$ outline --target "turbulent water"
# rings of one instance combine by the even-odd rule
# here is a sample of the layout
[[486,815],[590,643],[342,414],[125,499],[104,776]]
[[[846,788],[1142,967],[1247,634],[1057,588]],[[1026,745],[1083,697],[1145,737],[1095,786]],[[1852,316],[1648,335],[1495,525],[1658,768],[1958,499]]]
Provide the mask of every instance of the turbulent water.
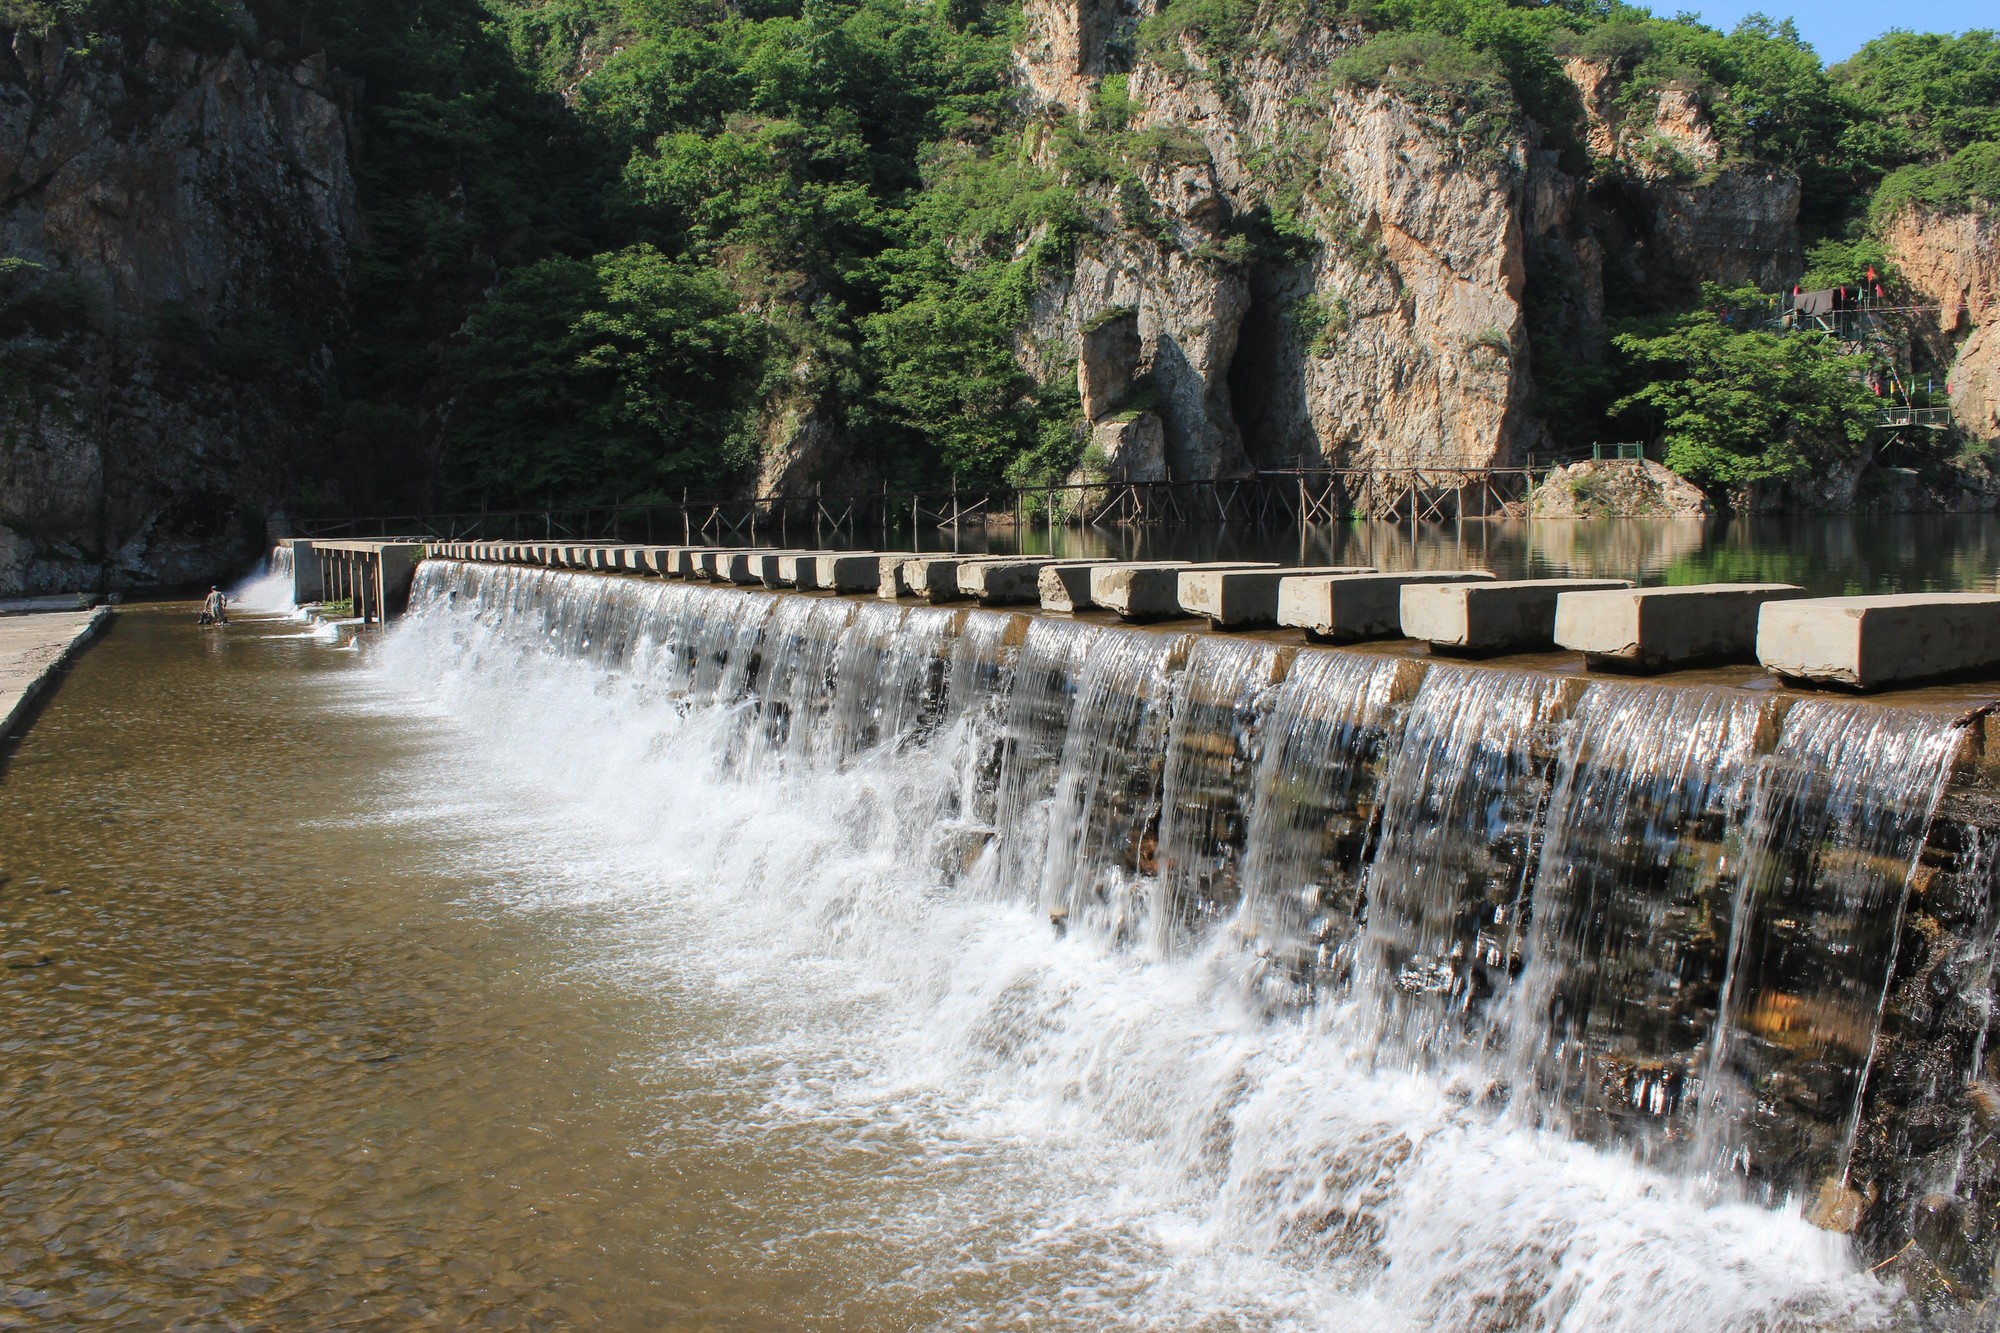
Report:
[[407,617],[374,653],[374,671],[429,703],[461,737],[466,767],[513,775],[561,817],[534,821],[532,856],[589,866],[550,891],[633,921],[614,967],[636,988],[665,973],[734,997],[759,1017],[736,1036],[787,1068],[749,1134],[805,1124],[878,1144],[901,1188],[866,1223],[920,1286],[978,1273],[980,1296],[948,1322],[991,1326],[1236,1325],[1468,1329],[1853,1328],[1891,1324],[1898,1295],[1858,1268],[1841,1239],[1803,1223],[1798,1202],[1843,1167],[1897,937],[1895,912],[1953,749],[1947,726],[1900,718],[1892,735],[1859,705],[1576,681],[987,612],[915,608],[538,570],[427,562]]

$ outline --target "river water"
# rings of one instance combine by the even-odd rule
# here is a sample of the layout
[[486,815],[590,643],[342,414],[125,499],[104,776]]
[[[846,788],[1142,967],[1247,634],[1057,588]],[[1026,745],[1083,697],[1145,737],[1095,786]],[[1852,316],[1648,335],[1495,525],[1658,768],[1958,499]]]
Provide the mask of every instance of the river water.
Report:
[[[590,644],[542,645],[530,624],[456,614],[434,589],[428,610],[357,649],[314,637],[288,617],[243,615],[223,634],[192,630],[186,607],[133,607],[79,663],[0,773],[0,1124],[0,1327],[897,1328],[1844,1329],[1895,1325],[1897,1299],[1784,1197],[1768,1207],[1505,1113],[1477,1061],[1385,1059],[1349,1006],[1273,1007],[1242,979],[1241,954],[1218,933],[1180,950],[1130,946],[1099,930],[1052,931],[1046,902],[967,887],[952,835],[972,799],[964,715],[919,745],[909,717],[808,713],[802,685],[788,725],[823,729],[826,763],[791,762],[820,743],[752,744],[726,682],[678,693]],[[898,671],[893,640],[846,636],[886,679]]]

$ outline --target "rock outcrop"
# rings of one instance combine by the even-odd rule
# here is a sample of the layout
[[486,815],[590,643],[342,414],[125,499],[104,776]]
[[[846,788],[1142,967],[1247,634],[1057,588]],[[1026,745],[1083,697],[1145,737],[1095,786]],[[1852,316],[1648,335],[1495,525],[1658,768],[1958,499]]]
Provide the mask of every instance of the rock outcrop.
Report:
[[1934,328],[1947,355],[1952,355],[1948,377],[1954,421],[1974,438],[2000,442],[2000,222],[1989,212],[1942,213],[1914,206],[1896,215],[1883,229],[1883,238],[1905,282],[1926,301],[1940,307]]
[[1702,490],[1659,463],[1648,460],[1581,461],[1553,470],[1535,491],[1529,504],[1529,518],[1653,517],[1705,518],[1712,510]]
[[0,383],[0,594],[202,581],[232,570],[255,545],[295,463],[324,446],[334,353],[345,333],[349,255],[358,227],[346,93],[321,59],[267,60],[238,47],[214,55],[153,44],[134,52],[104,38],[89,50],[17,31],[0,60],[0,241],[9,260],[0,282],[2,356],[31,371]]
[[[1797,177],[1773,166],[1725,163],[1706,109],[1693,95],[1668,89],[1644,126],[1619,122],[1616,81],[1604,68],[1572,61],[1590,149],[1613,166],[1610,188],[1569,173],[1532,123],[1338,81],[1332,63],[1368,36],[1357,23],[1305,27],[1281,18],[1220,57],[1187,32],[1173,49],[1147,51],[1134,39],[1143,13],[1128,0],[1032,0],[1017,64],[1030,113],[1093,122],[1096,92],[1107,73],[1123,73],[1133,122],[1121,135],[1137,182],[1096,188],[1093,231],[1077,246],[1073,265],[1041,290],[1022,344],[1024,360],[1041,375],[1074,358],[1091,439],[1135,402],[1159,417],[1167,473],[1185,479],[1296,465],[1433,468],[1508,463],[1537,448],[1531,332],[1524,299],[1532,267],[1547,273],[1549,328],[1571,358],[1603,355],[1605,268],[1622,264],[1624,286],[1684,304],[1704,281],[1789,283],[1800,271]],[[1287,249],[1257,242],[1275,210],[1310,229],[1311,243]]]

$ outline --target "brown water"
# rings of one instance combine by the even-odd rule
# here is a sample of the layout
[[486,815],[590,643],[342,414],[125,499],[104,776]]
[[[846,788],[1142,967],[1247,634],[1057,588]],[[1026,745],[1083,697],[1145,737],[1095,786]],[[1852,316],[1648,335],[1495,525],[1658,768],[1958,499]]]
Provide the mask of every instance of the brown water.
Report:
[[288,622],[239,622],[225,635],[193,632],[179,608],[131,609],[76,667],[0,775],[0,1304],[0,1327],[771,1327],[877,1327],[927,1321],[935,1296],[869,1235],[864,1218],[897,1188],[880,1166],[886,1139],[758,1125],[773,1079],[754,1057],[724,1056],[737,1016],[666,977],[638,990],[596,973],[589,941],[616,924],[572,905],[559,918],[495,906],[519,882],[443,809],[399,809],[438,738],[425,722],[393,723],[336,688],[357,660],[297,636]]

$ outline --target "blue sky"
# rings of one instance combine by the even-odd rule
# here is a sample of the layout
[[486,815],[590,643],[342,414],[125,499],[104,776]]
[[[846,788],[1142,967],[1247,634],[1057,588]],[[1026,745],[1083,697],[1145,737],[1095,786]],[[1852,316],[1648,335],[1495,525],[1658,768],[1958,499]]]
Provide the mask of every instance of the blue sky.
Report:
[[1683,8],[1699,14],[1704,22],[1726,31],[1751,12],[1763,12],[1775,19],[1793,18],[1800,32],[1827,64],[1837,63],[1852,54],[1864,43],[1890,26],[1922,31],[1957,32],[1973,27],[2000,28],[2000,14],[1993,0],[1905,0],[1901,3],[1863,3],[1859,0],[1760,0],[1654,0],[1648,7],[1665,17]]

